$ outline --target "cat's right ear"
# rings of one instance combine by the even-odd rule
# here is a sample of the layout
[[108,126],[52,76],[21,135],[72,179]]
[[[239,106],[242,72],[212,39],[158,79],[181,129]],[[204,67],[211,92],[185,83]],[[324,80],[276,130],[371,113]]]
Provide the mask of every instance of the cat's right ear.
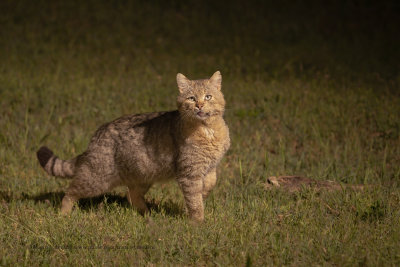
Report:
[[183,93],[188,90],[189,86],[189,79],[187,79],[183,74],[179,73],[178,73],[176,79],[177,79],[177,83],[180,93]]

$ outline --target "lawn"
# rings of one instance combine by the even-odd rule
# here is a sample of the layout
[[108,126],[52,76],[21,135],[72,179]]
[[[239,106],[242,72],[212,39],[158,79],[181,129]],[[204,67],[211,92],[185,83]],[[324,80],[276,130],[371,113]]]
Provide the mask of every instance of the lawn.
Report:
[[[0,5],[0,266],[73,265],[215,265],[278,266],[283,265],[400,266],[400,42],[397,37],[399,5],[394,2],[369,2],[359,6],[356,1],[294,1],[268,2],[163,1],[19,1],[4,0]],[[183,196],[175,182],[154,186],[145,197],[152,210],[150,220],[142,217],[130,207],[126,198],[126,188],[119,188],[101,197],[81,200],[70,216],[59,215],[60,203],[69,181],[48,176],[37,163],[36,152],[41,145],[48,145],[60,158],[69,159],[84,151],[92,134],[102,124],[125,114],[175,109],[178,92],[175,77],[178,71],[193,79],[208,77],[218,69],[223,75],[223,90],[227,104],[225,118],[229,127],[232,143],[218,170],[218,184],[206,202],[205,221],[200,225],[192,225],[185,216]],[[348,184],[369,185],[362,191],[347,189],[331,192],[320,192],[308,187],[294,194],[281,189],[265,191],[264,186],[267,176],[296,175]]]

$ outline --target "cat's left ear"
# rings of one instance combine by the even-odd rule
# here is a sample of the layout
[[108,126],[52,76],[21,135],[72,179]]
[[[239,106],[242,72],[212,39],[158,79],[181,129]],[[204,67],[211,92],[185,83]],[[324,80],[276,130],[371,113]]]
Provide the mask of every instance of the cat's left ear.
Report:
[[209,82],[211,85],[213,87],[219,90],[221,90],[222,80],[222,76],[220,72],[221,71],[216,71],[209,80]]

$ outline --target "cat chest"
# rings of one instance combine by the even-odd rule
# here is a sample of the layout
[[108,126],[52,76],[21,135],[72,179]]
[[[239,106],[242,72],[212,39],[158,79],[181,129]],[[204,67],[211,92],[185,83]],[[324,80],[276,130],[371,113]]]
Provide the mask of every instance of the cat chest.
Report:
[[223,155],[225,153],[227,142],[229,142],[229,138],[217,133],[210,129],[211,130],[206,130],[200,135],[195,136],[191,141],[190,139],[191,152],[200,156],[214,160],[219,160]]

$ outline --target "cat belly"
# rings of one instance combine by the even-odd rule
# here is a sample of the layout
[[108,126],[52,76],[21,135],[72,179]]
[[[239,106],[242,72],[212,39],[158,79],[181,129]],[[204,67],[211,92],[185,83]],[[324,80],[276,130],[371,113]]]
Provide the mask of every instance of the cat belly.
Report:
[[174,165],[172,157],[165,156],[159,155],[158,157],[150,156],[146,155],[146,153],[134,153],[137,155],[131,156],[129,160],[125,160],[119,167],[120,174],[121,178],[127,182],[133,182],[153,184],[153,183],[158,182],[166,181],[172,179],[175,175]]

